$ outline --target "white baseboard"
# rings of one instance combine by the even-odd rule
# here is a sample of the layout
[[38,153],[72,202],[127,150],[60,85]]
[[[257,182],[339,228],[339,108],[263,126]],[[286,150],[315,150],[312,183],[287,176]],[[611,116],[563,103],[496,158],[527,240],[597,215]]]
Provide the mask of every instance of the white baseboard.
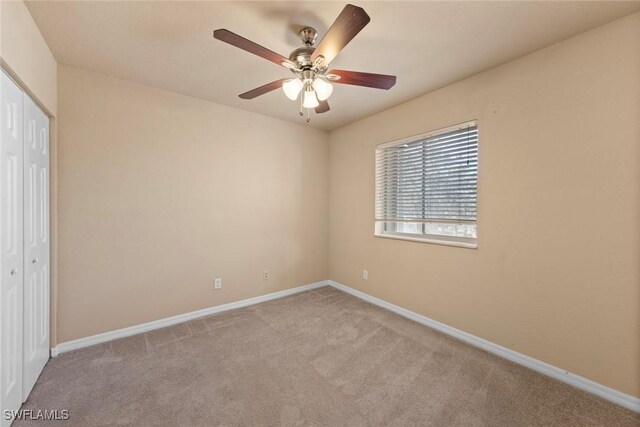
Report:
[[248,306],[280,298],[328,285],[398,314],[451,336],[467,343],[561,381],[575,387],[598,396],[633,411],[640,413],[640,398],[629,395],[567,371],[478,337],[385,301],[331,280],[327,280],[256,297],[204,309],[142,324],[79,339],[59,344],[51,349],[51,356],[56,357],[62,353],[122,338],[173,325],[220,312]]
[[66,342],[57,345],[51,349],[51,356],[56,357],[62,353],[110,341],[170,326],[198,318],[225,311],[248,306],[284,297],[298,293],[328,285],[329,283],[325,281],[321,281],[311,284],[297,287],[260,296],[217,306],[211,307],[150,322],[103,333]]
[[336,282],[330,280],[326,282],[335,288],[422,324],[489,352],[580,389],[598,396],[633,411],[640,413],[640,398],[629,395],[580,376],[491,342],[416,313]]

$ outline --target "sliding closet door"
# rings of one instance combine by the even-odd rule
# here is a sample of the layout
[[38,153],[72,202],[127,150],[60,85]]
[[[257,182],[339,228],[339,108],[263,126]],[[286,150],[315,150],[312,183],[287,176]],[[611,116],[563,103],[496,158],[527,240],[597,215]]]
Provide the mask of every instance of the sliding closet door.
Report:
[[[22,391],[23,327],[23,219],[22,215],[23,191],[23,92],[0,70],[0,123],[1,129],[0,154],[0,236],[0,405],[2,410],[18,410],[22,402]],[[0,414],[0,426],[9,425],[4,418],[4,414]]]
[[26,94],[24,100],[24,307],[23,376],[22,399],[26,400],[38,377],[49,357],[49,186],[49,122],[47,117]]

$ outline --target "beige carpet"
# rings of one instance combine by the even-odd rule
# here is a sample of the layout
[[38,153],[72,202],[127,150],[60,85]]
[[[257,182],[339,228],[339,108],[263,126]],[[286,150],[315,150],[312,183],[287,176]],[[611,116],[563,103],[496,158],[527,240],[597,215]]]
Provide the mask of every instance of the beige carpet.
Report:
[[[390,426],[526,426],[530,425],[613,426],[639,426],[640,418],[634,413],[440,334],[430,329],[328,287],[249,307],[222,313],[164,329],[63,354],[49,362],[23,409],[69,409],[71,419],[54,425],[210,426],[305,425],[347,426],[381,425]],[[47,422],[37,421],[32,425],[45,426]],[[16,426],[29,425],[17,421]]]

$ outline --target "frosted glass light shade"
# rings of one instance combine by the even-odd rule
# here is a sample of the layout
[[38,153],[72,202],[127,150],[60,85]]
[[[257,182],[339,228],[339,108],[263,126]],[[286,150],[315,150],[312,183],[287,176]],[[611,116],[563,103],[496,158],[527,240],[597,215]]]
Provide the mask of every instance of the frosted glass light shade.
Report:
[[282,86],[284,92],[287,97],[292,100],[296,100],[303,86],[302,80],[295,78],[296,79],[291,79],[284,82]]
[[330,96],[332,94],[333,86],[329,83],[319,78],[316,78],[312,85],[316,92],[317,98],[321,101],[327,100]]
[[303,107],[308,109],[317,107],[319,104],[315,91],[311,90],[306,90],[304,93]]

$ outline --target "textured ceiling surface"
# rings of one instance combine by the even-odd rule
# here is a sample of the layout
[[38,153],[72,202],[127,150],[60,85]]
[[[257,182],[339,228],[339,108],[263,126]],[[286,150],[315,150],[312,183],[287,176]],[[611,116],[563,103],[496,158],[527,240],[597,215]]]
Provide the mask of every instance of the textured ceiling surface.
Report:
[[[271,81],[291,75],[290,71],[263,59],[214,39],[211,32],[218,28],[226,28],[285,56],[301,45],[295,33],[304,26],[314,26],[323,35],[346,3],[340,2],[175,2],[144,1],[75,2],[27,1],[28,8],[59,63],[89,70],[289,121],[305,123],[298,115],[298,103],[288,100],[280,89],[252,100],[241,100],[238,94]],[[388,91],[336,84],[330,100],[331,111],[321,115],[312,114],[311,126],[328,130],[336,128],[595,27],[640,10],[640,2],[593,1],[589,2],[396,2],[354,2],[364,8],[372,20],[330,66],[334,68],[398,75],[398,83]]]

